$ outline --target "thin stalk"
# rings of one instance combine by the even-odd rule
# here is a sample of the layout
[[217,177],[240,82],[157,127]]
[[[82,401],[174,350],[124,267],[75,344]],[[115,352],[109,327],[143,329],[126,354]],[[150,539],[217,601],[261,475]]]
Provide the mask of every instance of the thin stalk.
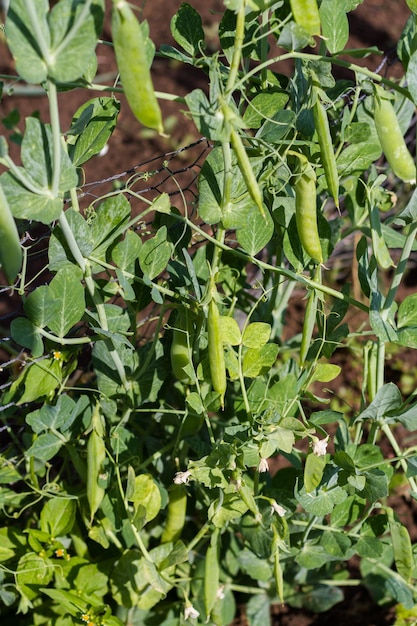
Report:
[[[389,441],[397,457],[400,457],[399,462],[406,475],[408,469],[406,459],[401,457],[403,456],[400,448],[395,437],[387,423],[382,426],[382,430]],[[407,479],[413,491],[417,493],[417,483],[414,477],[410,476]]]
[[59,114],[58,101],[56,85],[51,81],[49,81],[47,91],[49,103],[51,126],[52,133],[53,155],[51,190],[52,196],[56,199],[59,195],[59,183],[61,171],[61,138]]
[[246,1],[242,0],[241,7],[237,15],[234,44],[234,49],[228,78],[226,86],[226,96],[231,96],[232,91],[235,89],[235,82],[239,72],[239,67],[241,59],[244,37],[245,11]]
[[407,236],[401,255],[400,259],[394,273],[390,288],[385,299],[383,310],[381,312],[382,317],[385,319],[394,301],[400,284],[402,280],[407,267],[407,263],[414,243],[417,229],[417,222],[410,225],[410,230]]

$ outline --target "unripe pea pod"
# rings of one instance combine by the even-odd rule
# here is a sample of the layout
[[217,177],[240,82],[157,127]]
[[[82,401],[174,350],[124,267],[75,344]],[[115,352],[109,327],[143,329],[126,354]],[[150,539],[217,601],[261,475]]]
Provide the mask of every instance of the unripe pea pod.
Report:
[[18,233],[15,222],[5,195],[3,189],[0,184],[0,265],[9,283],[13,283],[17,276],[21,268],[22,260],[22,250]]
[[192,366],[192,339],[193,327],[189,311],[181,307],[175,320],[175,324],[173,332],[170,354],[172,371],[178,380],[186,384],[191,384],[192,380],[188,371],[188,367]]
[[87,479],[86,488],[87,498],[90,509],[90,523],[92,523],[94,516],[101,504],[105,494],[105,490],[98,482],[100,475],[103,471],[103,464],[106,458],[106,451],[103,437],[104,433],[104,429],[101,421],[101,417],[97,411],[93,416],[93,427],[88,440],[87,447]]
[[316,176],[312,166],[304,155],[297,154],[301,167],[300,171],[296,175],[296,181],[294,185],[295,195],[295,213],[297,229],[301,244],[305,251],[316,263],[323,264],[323,258],[318,229],[317,219],[316,196]]
[[399,178],[404,181],[412,184],[416,184],[416,164],[408,149],[401,130],[398,119],[391,101],[385,97],[384,89],[378,89],[375,100],[374,113],[374,119],[377,132],[383,152],[394,174]]
[[337,169],[336,161],[333,149],[333,144],[327,114],[324,107],[316,94],[315,102],[313,106],[313,111],[314,121],[319,143],[320,149],[321,162],[323,167],[327,185],[337,207],[339,207],[339,179]]
[[142,28],[126,0],[113,0],[112,19],[112,34],[117,63],[126,98],[131,109],[136,118],[144,125],[154,129],[161,133],[163,128],[161,112],[155,93],[149,69],[149,65],[146,50],[146,42]]
[[320,16],[317,3],[317,0],[290,0],[290,4],[294,19],[294,21],[311,35],[314,36],[319,36],[321,27]]
[[208,340],[208,348],[210,372],[213,390],[220,394],[220,400],[222,408],[224,407],[224,397],[227,385],[226,375],[225,360],[221,329],[220,312],[213,296],[208,304],[208,318],[207,322]]
[[232,127],[230,138],[231,144],[237,160],[238,166],[240,170],[251,198],[254,201],[262,216],[265,216],[265,211],[263,205],[262,193],[255,175],[252,168],[250,161],[241,137]]
[[184,484],[173,484],[169,490],[169,496],[168,513],[165,527],[161,539],[161,543],[174,542],[178,540],[185,523],[186,516],[187,496]]

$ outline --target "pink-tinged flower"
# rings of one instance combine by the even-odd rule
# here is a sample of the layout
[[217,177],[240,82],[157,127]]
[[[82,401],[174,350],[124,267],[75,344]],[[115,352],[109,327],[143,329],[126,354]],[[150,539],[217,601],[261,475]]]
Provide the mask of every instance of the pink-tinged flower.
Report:
[[188,471],[182,472],[177,472],[175,475],[173,482],[176,484],[187,484],[189,481],[191,477],[191,472],[187,470]]
[[313,453],[317,456],[325,456],[327,452],[328,441],[329,437],[327,436],[326,438],[321,440],[317,439],[318,440],[314,441],[313,448]]
[[188,604],[185,606],[184,613],[184,618],[185,620],[194,619],[198,618],[200,614],[192,605],[193,604]]
[[272,511],[276,513],[278,516],[283,517],[285,516],[286,510],[285,508],[280,505],[275,501],[274,500],[271,504]]

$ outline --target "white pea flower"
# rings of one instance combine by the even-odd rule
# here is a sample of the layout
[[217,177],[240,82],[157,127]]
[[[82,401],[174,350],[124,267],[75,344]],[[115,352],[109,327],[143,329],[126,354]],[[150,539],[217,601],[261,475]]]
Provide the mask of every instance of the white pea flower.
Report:
[[184,618],[185,620],[194,619],[198,618],[200,614],[193,606],[192,604],[188,604],[185,606],[184,613]]
[[280,505],[275,501],[272,501],[271,505],[272,511],[276,513],[278,516],[283,517],[285,516],[286,510],[285,508]]
[[224,585],[221,585],[217,590],[216,595],[216,599],[220,600],[224,599],[225,595],[224,590]]
[[269,467],[268,460],[265,458],[261,458],[258,467],[258,472],[260,473],[264,473],[269,471]]
[[318,440],[314,441],[313,448],[313,453],[317,456],[325,456],[327,452],[328,441],[329,437],[327,436],[326,438],[321,440],[317,439]]
[[175,475],[173,482],[178,485],[181,484],[187,484],[189,481],[191,477],[191,471],[187,470],[188,471],[181,472],[177,472]]

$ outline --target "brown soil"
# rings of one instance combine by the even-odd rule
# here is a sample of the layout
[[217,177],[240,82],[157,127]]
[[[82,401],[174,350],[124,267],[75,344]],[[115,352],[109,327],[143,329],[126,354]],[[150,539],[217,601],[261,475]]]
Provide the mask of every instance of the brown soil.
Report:
[[[165,154],[198,140],[199,135],[192,122],[182,115],[180,104],[162,101],[164,119],[168,121],[169,137],[164,138],[144,130],[134,119],[122,97],[122,105],[118,126],[109,143],[107,155],[93,158],[85,167],[86,182],[102,181],[108,177],[128,171],[161,155],[161,159],[138,169],[143,170],[159,167]],[[410,13],[404,0],[365,0],[349,18],[352,32],[349,48],[376,46],[385,53],[386,62],[381,72],[398,77],[402,69],[395,62],[395,45]],[[393,611],[375,605],[364,588],[347,588],[345,600],[324,614],[318,615],[286,606],[273,608],[273,626],[387,626],[396,622]],[[203,73],[188,66],[184,67],[166,59],[156,59],[153,71],[156,90],[183,96],[198,87],[205,89],[207,82]],[[139,8],[144,5],[142,16],[149,20],[151,37],[158,48],[161,43],[175,45],[169,29],[170,20],[181,4],[181,0],[150,0],[144,3],[140,0],[130,0]],[[17,91],[13,96],[4,95],[0,105],[0,118],[6,117],[13,109],[19,110],[23,119],[38,110],[42,120],[47,121],[47,104],[43,96],[21,93]],[[222,0],[190,0],[190,4],[201,14],[210,48],[217,48],[217,26],[224,6]],[[337,388],[329,389],[326,393],[342,396],[345,389],[347,398],[352,397],[352,389],[360,388],[361,383],[351,355],[342,353],[339,358],[343,367],[342,380],[338,379]],[[75,110],[86,100],[85,91],[74,91],[60,95],[60,110],[63,130],[68,128]],[[398,492],[393,505],[402,519],[407,521],[413,540],[417,540],[416,521],[416,508]],[[100,75],[117,74],[111,49],[101,44],[98,48],[99,70]],[[303,317],[303,306],[295,300],[290,306],[288,320],[291,334],[299,332]],[[178,157],[179,168],[193,163],[204,150],[204,145],[200,144],[192,150],[186,151]],[[12,65],[4,44],[0,40],[0,73],[13,73]],[[359,61],[373,69],[381,65],[382,57],[375,55]],[[173,192],[177,189],[171,177],[160,186],[165,191]],[[416,363],[415,351],[409,351],[402,364]],[[10,311],[10,300],[3,298],[0,308],[0,313]],[[197,165],[191,170],[191,176],[181,187],[189,187],[198,169]],[[245,626],[246,622],[243,608],[236,626]],[[408,288],[415,292],[416,279],[412,272]],[[108,18],[103,40],[111,40]],[[92,192],[104,193],[105,183],[101,182]],[[18,146],[12,149],[12,156],[18,159]],[[392,369],[393,379],[402,373]],[[346,76],[345,70],[339,70],[338,76]],[[344,269],[349,274],[349,266]]]

